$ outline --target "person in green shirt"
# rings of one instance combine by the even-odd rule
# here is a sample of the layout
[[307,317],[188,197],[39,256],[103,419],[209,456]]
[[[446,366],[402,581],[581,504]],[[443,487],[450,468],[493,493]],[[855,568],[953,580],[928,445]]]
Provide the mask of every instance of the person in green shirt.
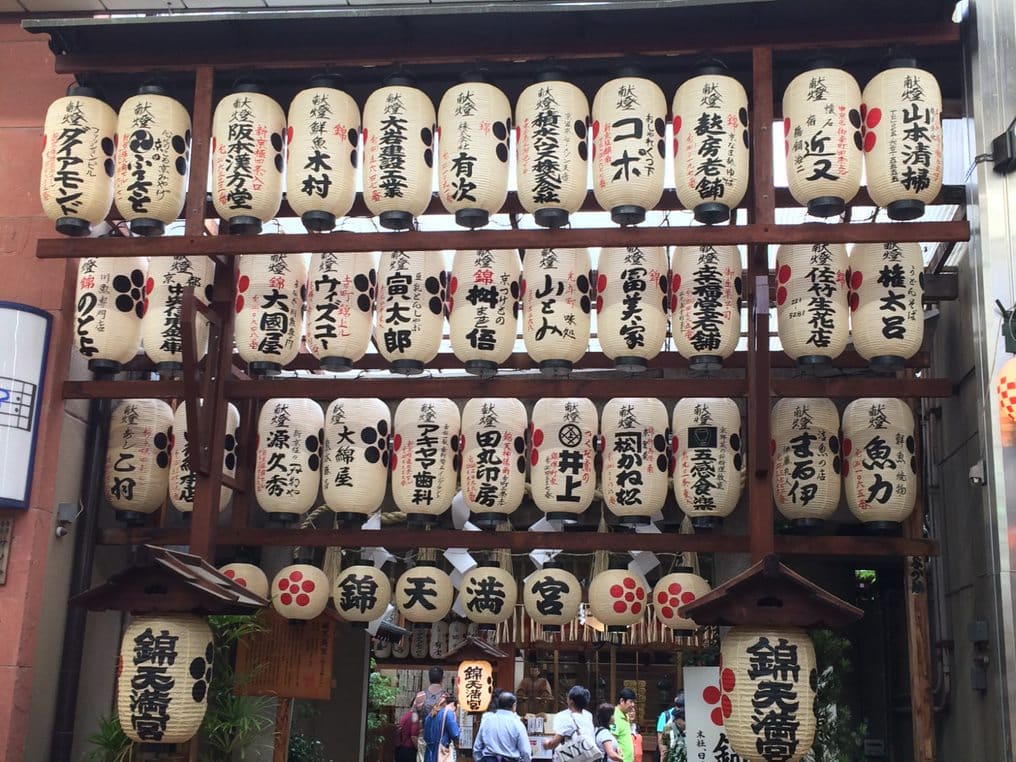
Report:
[[617,747],[624,762],[634,762],[634,745],[631,726],[627,716],[629,711],[635,707],[636,694],[630,688],[624,688],[619,691],[617,704],[615,708],[611,730],[617,741]]

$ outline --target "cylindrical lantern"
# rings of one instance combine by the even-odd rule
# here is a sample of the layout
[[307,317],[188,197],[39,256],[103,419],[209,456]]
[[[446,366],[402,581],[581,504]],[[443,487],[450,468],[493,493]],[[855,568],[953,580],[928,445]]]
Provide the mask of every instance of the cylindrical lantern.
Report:
[[380,259],[376,308],[375,342],[381,355],[391,363],[392,372],[410,375],[421,373],[425,365],[436,357],[443,335],[447,278],[440,252],[396,251],[382,252]]
[[106,500],[117,512],[117,517],[131,524],[144,523],[144,515],[155,512],[163,503],[167,493],[170,459],[170,436],[174,413],[166,402],[152,399],[129,399],[123,401],[112,410],[105,467],[104,492]]
[[690,518],[695,529],[702,531],[717,529],[736,507],[742,491],[743,457],[741,450],[741,414],[736,402],[728,398],[682,398],[675,407],[673,415],[674,491],[679,507]]
[[328,576],[319,567],[306,563],[297,563],[281,569],[273,580],[271,602],[275,611],[285,618],[292,620],[311,620],[320,615],[327,606],[330,590]]
[[677,90],[672,104],[675,157],[674,165],[676,191],[681,204],[694,212],[695,220],[707,224],[716,224],[726,221],[742,200],[747,189],[749,170],[748,103],[746,92],[739,82],[727,74],[724,65],[714,65],[701,68],[693,78],[683,83]]
[[67,95],[54,101],[47,110],[44,126],[40,188],[40,196],[45,214],[55,225],[56,230],[65,235],[77,237],[89,235],[91,228],[104,220],[112,204],[114,188],[114,158],[117,115],[91,88],[73,86],[68,88]]
[[526,349],[531,358],[539,363],[542,373],[553,376],[565,376],[569,374],[574,363],[581,359],[587,350],[590,336],[590,304],[591,277],[589,252],[586,248],[529,250],[523,262],[522,296],[523,302],[523,336]]
[[475,398],[467,401],[462,412],[463,459],[461,485],[463,498],[472,513],[472,521],[481,528],[492,529],[520,506],[525,493],[527,413],[523,403],[516,399],[502,398]]
[[[149,263],[145,291],[148,305],[141,323],[142,341],[145,353],[161,373],[173,373],[182,369],[183,357],[183,338],[181,317],[184,289],[193,287],[196,298],[204,304],[208,304],[214,273],[214,264],[209,257],[153,257]],[[208,322],[199,314],[194,321],[197,359],[203,357],[207,348]]]
[[144,744],[179,744],[189,740],[197,733],[205,714],[214,658],[214,645],[212,633],[205,619],[191,614],[152,614],[135,616],[123,635],[118,662],[117,695],[117,713],[121,729],[131,741]]
[[456,678],[456,690],[465,711],[470,712],[485,712],[488,708],[493,695],[494,669],[490,662],[469,660],[459,663]]
[[307,346],[325,370],[336,372],[348,371],[365,353],[370,341],[377,284],[377,256],[374,252],[338,253],[315,253],[312,257],[307,283]]
[[607,631],[613,633],[626,631],[627,628],[643,619],[649,600],[649,588],[643,576],[626,568],[615,568],[611,568],[596,575],[590,582],[588,596],[590,608],[594,616],[607,626]]
[[[191,465],[192,456],[186,418],[186,402],[180,402],[174,415],[171,442],[171,461],[169,475],[169,498],[176,509],[188,515],[193,511],[197,476]],[[235,474],[237,462],[237,432],[239,424],[239,412],[233,404],[228,404],[226,430],[224,441],[223,473],[231,477]],[[229,487],[221,486],[219,507],[220,511],[228,506],[232,496],[232,491]],[[208,411],[203,408],[199,411],[199,416],[207,416]]]
[[336,575],[332,593],[333,602],[340,616],[346,621],[362,627],[384,615],[391,600],[391,585],[389,579],[381,570],[370,564],[357,564],[343,569]]
[[[386,659],[394,655],[392,642],[387,639],[382,640],[378,639],[372,639],[373,643],[373,649],[372,649],[374,657],[378,659]],[[402,637],[399,642],[408,641],[408,638]]]
[[814,647],[806,631],[790,627],[759,627],[746,625],[731,628],[722,639],[720,685],[722,690],[723,726],[732,750],[743,758],[768,762],[800,762],[810,750],[814,740],[817,725],[814,707],[818,682]]
[[654,208],[660,201],[664,186],[665,133],[667,114],[667,104],[663,91],[637,68],[631,67],[618,72],[617,78],[610,80],[598,90],[592,105],[592,141],[593,191],[599,206],[611,212],[612,221],[621,225],[635,225],[644,221],[646,210]]
[[698,627],[694,620],[680,615],[679,611],[682,606],[690,604],[712,590],[707,581],[696,573],[689,567],[679,567],[676,571],[661,577],[654,587],[652,597],[656,619],[679,635],[691,635]]
[[423,626],[414,628],[409,638],[410,648],[409,656],[415,659],[423,659],[428,658],[431,627],[428,624]]
[[456,251],[450,278],[448,301],[450,342],[456,357],[463,362],[467,371],[485,377],[496,375],[498,366],[509,358],[515,346],[521,284],[521,268],[517,250],[481,250]]
[[306,230],[314,232],[332,231],[337,217],[345,216],[352,206],[355,195],[360,125],[360,114],[356,103],[351,96],[337,88],[336,78],[327,76],[316,76],[311,79],[310,87],[297,93],[290,105],[288,116],[289,143],[287,161],[286,196],[292,210],[300,215]]
[[322,489],[325,503],[345,523],[362,521],[381,506],[386,493],[390,456],[388,448],[388,438],[391,431],[391,417],[387,405],[378,399],[336,399],[330,403],[325,414]]
[[448,633],[449,627],[448,623],[443,621],[433,623],[430,627],[430,635],[428,652],[431,659],[443,659],[447,652],[448,646]]
[[161,236],[166,225],[178,219],[183,208],[188,174],[191,133],[191,120],[186,108],[159,85],[148,84],[141,87],[136,95],[128,98],[120,109],[117,126],[117,144],[115,178],[115,201],[117,210],[129,222],[132,233],[143,236]]
[[571,623],[577,617],[582,600],[582,593],[580,581],[572,574],[553,562],[548,562],[539,570],[533,572],[525,581],[523,587],[523,603],[527,614],[535,622],[540,624],[544,632],[549,633],[560,632],[563,625]]
[[[414,635],[401,637],[390,646],[390,655],[395,658],[405,658],[409,656],[412,642],[415,638],[415,630]],[[424,629],[422,632],[426,632]]]
[[254,235],[261,233],[262,225],[277,216],[282,200],[285,163],[284,156],[286,125],[285,113],[277,102],[263,93],[260,84],[242,83],[218,103],[214,112],[212,128],[212,168],[213,180],[212,197],[216,211],[228,225],[228,233]]
[[998,374],[996,385],[996,391],[999,401],[1001,412],[1011,421],[1016,422],[1016,357],[1011,357],[1002,367]]
[[495,566],[478,566],[465,574],[460,589],[460,604],[469,620],[479,624],[481,630],[493,629],[514,614],[518,591],[514,578],[510,572]]
[[733,354],[740,338],[740,307],[742,288],[742,268],[740,252],[736,246],[703,246],[675,247],[671,263],[671,293],[672,333],[677,352],[688,359],[690,368],[705,371],[715,371],[722,367],[722,361]]
[[599,258],[596,289],[597,301],[598,338],[605,355],[615,363],[615,367],[630,372],[641,372],[660,351],[667,334],[668,266],[666,247],[629,247],[602,248]]
[[235,305],[236,313],[236,343],[238,355],[247,363],[251,372],[260,375],[274,375],[295,358],[299,352],[303,321],[303,307],[306,290],[307,267],[304,255],[273,254],[269,255],[241,255],[238,261]]
[[511,130],[511,106],[505,94],[487,81],[482,72],[468,72],[462,76],[462,82],[451,87],[443,96],[438,109],[439,160],[438,181],[440,198],[446,210],[455,215],[456,224],[470,228],[484,227],[490,216],[500,210],[507,196],[509,165],[509,137]]
[[931,202],[941,190],[943,178],[942,100],[939,85],[932,73],[918,68],[914,59],[895,59],[864,88],[861,109],[867,187],[872,200],[878,206],[885,207],[890,218],[896,220],[911,220],[923,216],[925,205]]
[[793,79],[783,95],[784,134],[788,182],[791,195],[799,204],[806,205],[810,214],[821,217],[840,216],[859,190],[863,163],[860,108],[861,96],[859,85],[851,75],[828,61],[814,61],[810,68]]
[[411,522],[426,525],[435,524],[439,516],[449,508],[456,491],[460,464],[460,413],[454,402],[444,398],[412,398],[401,401],[396,410],[394,421],[392,491],[396,506],[409,516]]
[[254,594],[266,599],[270,598],[269,582],[263,570],[253,564],[239,562],[224,565],[218,569],[221,573],[242,587],[246,588]]
[[396,230],[412,228],[413,219],[423,213],[431,200],[434,134],[436,117],[432,102],[424,92],[416,88],[413,78],[401,72],[387,78],[383,87],[371,93],[364,106],[363,121],[364,154],[363,169],[363,198],[370,212],[378,216],[381,227]]
[[461,620],[455,620],[449,623],[448,634],[448,650],[450,651],[459,647],[464,643],[468,635],[468,623]]
[[540,226],[554,228],[566,225],[570,214],[578,211],[585,199],[587,188],[587,129],[590,121],[588,101],[579,88],[563,79],[561,71],[551,70],[537,76],[535,83],[523,90],[516,103],[516,159],[518,198],[524,210],[534,215],[535,222]]
[[771,414],[771,428],[772,490],[777,509],[796,526],[803,528],[818,528],[834,513],[839,502],[841,490],[841,466],[839,432],[839,414],[832,400],[819,398],[783,398],[776,403]]
[[893,372],[904,369],[905,360],[913,356],[922,346],[924,331],[923,295],[924,291],[924,263],[920,244],[916,243],[855,244],[849,258],[850,306],[854,349],[876,369]]
[[276,398],[265,401],[259,416],[255,476],[255,493],[259,506],[269,514],[270,519],[286,523],[294,522],[313,505],[317,498],[320,482],[320,463],[324,421],[321,408],[315,400],[302,398]]
[[538,508],[545,513],[547,519],[574,522],[590,505],[594,496],[596,481],[594,462],[598,420],[596,407],[591,400],[582,398],[543,398],[536,402],[532,412],[531,432],[531,481],[532,497]]
[[778,333],[784,351],[802,367],[812,367],[829,363],[843,352],[848,341],[848,289],[846,278],[848,260],[845,246],[841,244],[800,244],[779,246],[776,259],[777,287],[776,297]]
[[670,477],[668,453],[670,434],[667,410],[660,400],[653,398],[613,398],[606,403],[601,413],[601,429],[603,437],[602,474],[602,489],[604,501],[611,512],[620,517],[620,523],[627,525],[643,525],[651,523],[651,517],[662,509],[666,500]]
[[140,347],[142,319],[146,312],[148,304],[146,285],[148,258],[130,257],[126,258],[82,258],[79,263],[75,302],[75,336],[79,353],[88,359],[88,366],[92,371],[112,373],[118,372],[123,364],[133,359]]
[[418,564],[402,574],[396,583],[394,592],[396,606],[404,618],[415,625],[426,625],[443,619],[449,612],[453,603],[454,589],[449,576],[443,571],[435,566],[424,564]]

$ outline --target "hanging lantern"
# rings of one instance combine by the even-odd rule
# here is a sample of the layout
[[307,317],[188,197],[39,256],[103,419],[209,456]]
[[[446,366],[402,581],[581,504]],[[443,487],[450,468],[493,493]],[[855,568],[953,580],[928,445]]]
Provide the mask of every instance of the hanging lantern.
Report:
[[235,307],[236,311],[236,343],[238,356],[247,363],[250,371],[257,375],[274,375],[296,358],[300,347],[307,276],[307,265],[303,255],[272,254],[268,255],[241,255],[238,259]]
[[460,416],[458,408],[451,400],[442,398],[412,398],[401,401],[396,410],[394,421],[392,492],[396,505],[409,516],[410,522],[427,526],[433,525],[450,506],[457,489],[458,473],[461,461],[460,452]]
[[256,82],[237,83],[231,93],[217,103],[212,122],[212,197],[215,210],[228,225],[228,233],[254,236],[260,233],[263,225],[278,214],[283,195],[284,155],[286,128],[286,117],[280,105],[262,92],[262,87]]
[[408,570],[400,576],[395,586],[395,603],[400,613],[417,628],[443,619],[449,612],[453,603],[454,589],[449,576],[437,567],[419,562],[415,567]]
[[912,220],[923,216],[926,203],[931,203],[941,190],[943,175],[942,99],[938,82],[931,73],[917,68],[916,60],[903,58],[889,61],[886,69],[874,77],[863,90],[861,111],[865,165],[868,190],[874,204],[886,208],[889,217],[894,220]]
[[88,87],[70,86],[66,96],[58,99],[49,106],[44,123],[40,194],[44,213],[55,225],[56,232],[73,237],[89,236],[92,225],[97,225],[104,220],[112,205],[114,186],[114,158],[117,116],[111,107],[98,98],[96,91]]
[[587,163],[587,129],[590,121],[588,101],[579,88],[563,79],[563,72],[556,70],[549,70],[538,75],[535,82],[521,93],[516,104],[516,159],[518,198],[524,210],[534,215],[535,222],[542,227],[558,228],[568,224],[569,214],[579,211],[586,197]]
[[593,616],[605,625],[608,633],[624,632],[630,627],[643,619],[649,599],[649,589],[644,577],[639,573],[628,570],[625,562],[611,562],[611,568],[596,575],[590,583],[588,599]]
[[[814,648],[806,631],[791,627],[758,627],[745,625],[731,628],[721,640],[720,681],[724,711],[723,726],[732,750],[743,758],[768,762],[799,762],[806,756],[814,741],[817,723],[814,709],[818,679]],[[778,734],[770,729],[781,728]]]
[[563,569],[558,563],[552,561],[544,563],[543,568],[533,572],[525,581],[523,587],[523,601],[526,613],[535,622],[539,623],[545,633],[556,633],[561,631],[563,625],[569,624],[577,618],[582,599],[581,583],[573,574]]
[[272,605],[277,613],[289,620],[311,620],[322,614],[328,604],[330,587],[328,576],[319,568],[308,563],[297,563],[281,569],[274,579],[272,585]]
[[776,260],[777,286],[777,320],[779,337],[784,351],[802,367],[812,367],[828,364],[843,352],[848,341],[848,289],[846,278],[848,263],[846,248],[841,244],[779,245]]
[[496,566],[478,566],[465,574],[460,589],[460,603],[468,618],[480,625],[480,630],[491,630],[514,615],[518,592],[514,578],[510,572]]
[[481,249],[455,252],[449,285],[449,331],[452,349],[467,371],[483,377],[491,377],[497,373],[498,366],[509,358],[514,348],[517,334],[517,317],[519,308],[521,268],[517,251]]
[[270,597],[269,583],[266,575],[259,567],[253,564],[237,562],[225,565],[219,568],[220,573],[258,596],[266,599]]
[[297,398],[276,398],[265,401],[259,416],[255,473],[255,494],[258,503],[271,520],[286,523],[294,522],[312,507],[317,498],[320,482],[320,462],[324,420],[320,406],[313,399]]
[[[145,288],[147,307],[141,322],[142,341],[145,353],[155,364],[159,373],[175,373],[183,368],[183,338],[181,315],[184,291],[188,287],[193,287],[196,298],[205,305],[210,301],[215,264],[209,257],[153,257],[149,263]],[[207,348],[208,322],[199,315],[194,322],[198,361],[205,355]]]
[[429,651],[429,644],[431,627],[427,624],[422,627],[413,629],[409,639],[410,643],[410,651],[409,655],[414,659],[427,659]]
[[[193,511],[197,477],[191,465],[190,440],[188,434],[186,415],[186,402],[181,402],[174,413],[171,441],[171,452],[169,478],[169,498],[175,508],[188,516]],[[239,412],[233,404],[228,404],[226,430],[224,442],[223,473],[231,478],[235,475],[237,462],[237,432],[239,424]],[[219,506],[220,511],[227,507],[232,497],[232,491],[229,487],[221,486]],[[199,415],[206,415],[208,411],[202,408]]]
[[170,436],[174,413],[166,402],[152,399],[127,399],[116,405],[111,416],[105,468],[104,491],[106,501],[117,511],[117,518],[131,525],[145,524],[145,515],[153,513],[162,506],[167,493],[170,459]]
[[116,207],[125,220],[129,220],[131,232],[142,237],[163,235],[166,225],[178,219],[183,209],[187,184],[191,134],[191,120],[186,108],[178,101],[170,97],[166,89],[158,85],[148,84],[139,88],[137,95],[128,98],[120,109],[117,125],[116,165],[114,182]]
[[360,252],[339,254],[329,253],[316,253],[312,256],[307,285],[307,345],[324,370],[335,372],[347,371],[365,355],[370,340],[377,284],[377,255],[373,253]]
[[923,300],[924,288],[924,266],[920,243],[885,243],[881,244],[855,244],[851,252],[849,273],[851,321],[854,349],[876,369],[891,372],[903,370],[906,360],[918,352],[923,342],[924,326]]
[[675,247],[671,263],[671,293],[672,333],[676,348],[681,356],[687,358],[691,369],[712,372],[720,369],[724,360],[733,354],[740,338],[742,278],[741,256],[737,246],[704,246]]
[[322,486],[324,501],[342,523],[351,524],[363,521],[382,505],[386,492],[390,458],[388,442],[391,426],[391,417],[387,405],[379,399],[336,399],[330,403],[325,414]]
[[493,696],[493,690],[494,669],[489,661],[470,660],[459,663],[456,679],[456,692],[463,704],[463,710],[473,713],[486,711]]
[[169,745],[187,742],[197,733],[205,715],[215,649],[211,631],[205,619],[191,614],[136,615],[123,634],[118,663],[117,692],[117,713],[120,727],[131,741],[144,744]]
[[783,398],[776,403],[771,412],[771,428],[772,490],[777,510],[797,527],[807,529],[820,528],[826,519],[832,516],[839,502],[841,465],[839,435],[839,414],[832,400],[817,398]]
[[381,570],[370,564],[358,564],[343,569],[336,575],[332,594],[332,598],[339,615],[346,621],[357,627],[363,627],[384,615],[391,600],[391,585],[387,576]]
[[472,513],[472,521],[482,529],[493,529],[498,523],[507,519],[520,505],[525,493],[527,413],[523,403],[516,399],[496,398],[475,398],[467,401],[462,412],[463,461],[461,491],[466,504]]
[[598,337],[604,354],[614,362],[616,368],[632,373],[645,371],[648,360],[653,359],[660,351],[667,334],[668,266],[666,247],[627,247],[614,248],[604,247],[600,252],[596,287]]
[[783,105],[785,148],[789,191],[798,203],[807,206],[809,214],[820,217],[839,216],[860,189],[863,161],[860,108],[861,96],[859,85],[851,75],[828,60],[818,60],[810,63],[810,68],[793,79],[784,94]]
[[461,620],[456,620],[449,623],[448,632],[448,651],[455,650],[465,643],[468,633],[468,623]]
[[691,567],[678,567],[674,572],[661,577],[654,587],[652,597],[656,619],[680,636],[690,636],[699,628],[692,619],[680,616],[679,609],[683,606],[693,602],[712,590],[707,581],[693,571]]
[[683,83],[677,90],[672,104],[673,124],[675,182],[678,199],[688,210],[693,210],[696,221],[707,224],[724,223],[744,197],[748,185],[749,166],[748,104],[746,91],[737,80],[727,74],[726,66],[719,64],[701,67],[693,78]]
[[488,82],[483,72],[473,71],[462,75],[460,84],[454,85],[444,94],[438,109],[439,161],[438,178],[440,198],[446,210],[455,215],[456,224],[474,229],[487,225],[490,215],[499,212],[507,196],[509,165],[509,137],[511,130],[511,106],[504,93]]
[[743,486],[743,456],[741,450],[741,415],[736,402],[728,398],[682,398],[675,407],[673,415],[674,491],[679,507],[691,520],[695,530],[710,531],[722,527],[723,519],[734,511],[740,498]]
[[75,334],[79,353],[88,359],[88,368],[95,372],[115,373],[120,371],[121,366],[134,358],[140,346],[142,320],[148,305],[146,279],[148,259],[139,257],[122,258],[82,258],[79,263],[75,302]]
[[610,511],[620,518],[621,525],[649,525],[653,515],[662,510],[667,496],[670,475],[668,452],[670,433],[666,408],[657,398],[614,398],[607,402],[601,413],[601,427],[603,438],[602,481],[603,498]]
[[1016,422],[1016,357],[1012,357],[1004,364],[999,372],[996,384],[996,391],[1002,413],[1011,421]]
[[589,253],[586,248],[576,249],[554,249],[530,250],[523,262],[522,296],[523,302],[523,336],[527,353],[540,364],[541,372],[554,377],[567,376],[571,371],[573,364],[583,357],[588,347],[590,335],[590,311],[591,275]]
[[[393,645],[391,641],[386,639],[382,640],[376,639],[372,639],[373,647],[373,654],[376,659],[386,659],[393,656]],[[398,643],[408,642],[408,638],[402,637]]]
[[289,143],[287,160],[286,197],[293,211],[300,215],[305,228],[311,232],[326,232],[334,229],[336,218],[348,214],[354,201],[358,161],[357,150],[360,128],[360,112],[353,98],[338,88],[336,77],[320,75],[311,78],[309,87],[299,92],[291,102],[288,114]]
[[545,513],[547,519],[574,523],[593,501],[596,483],[594,464],[595,451],[594,444],[598,428],[597,409],[590,399],[567,398],[542,398],[534,405],[531,425],[531,481],[532,497],[538,508]]
[[[405,658],[409,656],[411,648],[411,643],[415,640],[416,630],[408,636],[404,636],[391,645],[390,653],[393,658]],[[422,634],[426,634],[426,630],[422,630]]]
[[390,362],[392,372],[410,375],[421,373],[425,365],[436,357],[443,336],[447,278],[440,252],[416,252],[396,250],[382,253],[380,259],[376,310],[375,342],[381,355]]
[[447,622],[442,621],[433,623],[430,628],[430,636],[428,653],[431,659],[443,659],[447,652],[449,627]]

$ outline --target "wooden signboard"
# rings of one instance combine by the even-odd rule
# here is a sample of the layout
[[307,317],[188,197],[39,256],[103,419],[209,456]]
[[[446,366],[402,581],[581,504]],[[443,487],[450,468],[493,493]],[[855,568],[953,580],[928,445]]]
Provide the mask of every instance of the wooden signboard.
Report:
[[285,619],[269,608],[261,613],[266,630],[242,641],[238,645],[236,671],[238,675],[250,677],[237,691],[249,695],[264,695],[304,699],[327,699],[331,698],[333,652],[335,621],[326,613],[311,621],[297,622]]

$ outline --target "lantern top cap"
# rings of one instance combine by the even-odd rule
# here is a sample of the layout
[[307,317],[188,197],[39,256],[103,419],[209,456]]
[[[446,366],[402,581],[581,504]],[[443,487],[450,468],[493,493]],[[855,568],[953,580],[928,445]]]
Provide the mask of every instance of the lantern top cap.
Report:
[[636,64],[628,64],[621,67],[615,72],[615,76],[618,77],[645,78],[646,75],[643,67]]
[[155,81],[144,82],[138,89],[136,94],[141,95],[152,95],[169,96],[169,90],[163,83]]
[[231,91],[233,93],[243,93],[264,94],[264,83],[259,80],[252,78],[244,78],[236,80]]
[[66,92],[67,96],[76,97],[87,97],[100,99],[100,95],[98,89],[86,85],[78,84],[73,84],[68,87]]
[[917,58],[904,54],[891,57],[887,60],[884,68],[887,70],[901,68],[918,68]]
[[715,58],[706,58],[697,62],[693,70],[693,76],[724,75],[729,76],[729,70],[727,66],[721,59]]
[[826,55],[820,55],[812,58],[807,61],[802,71],[806,72],[818,69],[840,69],[841,65],[833,57]]
[[628,559],[622,556],[623,557],[614,557],[609,560],[608,565],[608,569],[615,570],[628,570],[629,566],[628,567],[629,562]]
[[386,77],[383,81],[383,86],[395,86],[416,87],[417,84],[415,78],[407,72],[403,71],[397,71]]
[[463,72],[460,76],[460,82],[465,83],[490,83],[490,78],[486,70],[479,68],[475,68]]
[[343,79],[341,75],[329,73],[320,73],[311,76],[308,83],[309,87],[322,88],[340,89],[343,83]]
[[535,74],[534,78],[534,83],[557,81],[566,81],[566,70],[564,66],[560,65],[549,65]]

